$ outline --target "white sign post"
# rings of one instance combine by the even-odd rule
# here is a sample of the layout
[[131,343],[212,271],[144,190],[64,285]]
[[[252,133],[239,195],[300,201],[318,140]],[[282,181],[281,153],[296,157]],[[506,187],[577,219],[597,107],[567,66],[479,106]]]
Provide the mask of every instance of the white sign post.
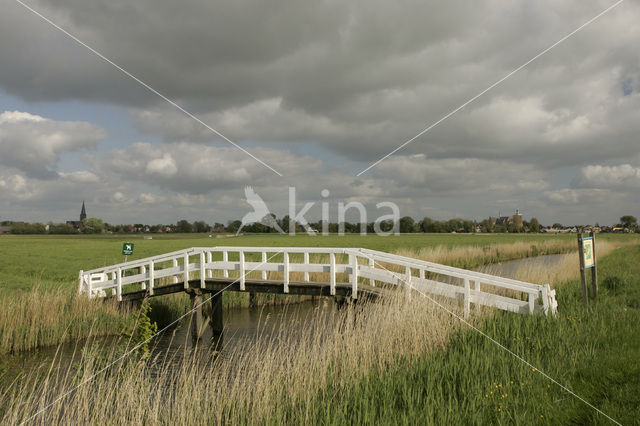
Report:
[[596,258],[595,245],[595,236],[593,232],[590,232],[589,236],[583,237],[582,233],[578,233],[578,242],[580,261],[581,277],[583,300],[584,304],[587,304],[588,289],[586,279],[586,269],[591,269],[592,277],[592,298],[596,299],[598,291],[597,280]]

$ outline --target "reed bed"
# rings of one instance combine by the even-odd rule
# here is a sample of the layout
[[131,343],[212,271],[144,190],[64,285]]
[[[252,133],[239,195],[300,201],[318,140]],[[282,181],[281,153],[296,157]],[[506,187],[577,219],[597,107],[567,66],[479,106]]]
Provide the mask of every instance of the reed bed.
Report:
[[[542,266],[534,259],[524,260],[520,266],[511,274],[507,274],[509,278],[540,284],[552,284],[556,287],[572,280],[579,278],[580,266],[580,262],[577,252],[563,254],[559,259],[554,262],[552,267],[546,267]],[[597,248],[598,257],[604,257],[623,244],[606,241],[599,241]],[[481,271],[490,274],[495,273],[498,267],[494,265],[488,265],[481,268]]]
[[449,247],[445,246],[425,247],[417,250],[409,249],[397,249],[393,253],[400,255],[462,268],[472,268],[483,265],[524,258],[545,255],[566,253],[577,250],[575,241],[563,240],[542,240],[534,243],[522,241],[508,244],[490,244],[482,246],[461,246]]
[[[151,369],[149,363],[131,360],[114,366],[31,420],[32,424],[131,424],[173,424],[268,423],[286,421],[290,416],[304,422],[315,390],[330,386],[337,394],[356,378],[364,377],[372,371],[385,371],[399,359],[409,360],[416,359],[435,349],[444,347],[457,325],[448,314],[421,298],[408,299],[400,296],[334,311],[329,317],[313,315],[282,327],[243,345],[234,346],[234,351],[217,357],[185,357],[185,361],[178,365],[159,358],[151,362],[162,363],[159,371]],[[102,357],[88,350],[78,367],[69,367],[68,373],[48,374],[43,378],[36,373],[22,378],[0,397],[0,423],[13,424],[22,422],[62,394],[100,370],[113,357]],[[301,327],[305,338],[301,339],[289,332],[291,327]]]
[[9,297],[4,297],[0,310],[0,353],[26,350],[41,346],[47,346],[82,338],[112,334],[126,326],[132,319],[129,309],[114,302],[90,300],[85,297],[79,297],[67,290],[45,291],[35,287],[26,292],[16,292]]

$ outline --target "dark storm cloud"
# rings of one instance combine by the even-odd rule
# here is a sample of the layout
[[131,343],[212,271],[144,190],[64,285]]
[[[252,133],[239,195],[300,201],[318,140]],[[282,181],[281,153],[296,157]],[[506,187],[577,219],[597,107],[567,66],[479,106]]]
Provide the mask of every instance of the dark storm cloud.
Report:
[[[32,3],[35,8],[232,139],[261,146],[255,153],[288,177],[276,183],[268,170],[257,170],[255,161],[232,148],[206,145],[217,139],[211,132],[184,115],[17,4],[7,2],[0,17],[0,89],[29,101],[73,101],[106,102],[128,110],[141,133],[161,136],[163,144],[140,143],[95,156],[78,168],[98,177],[102,190],[112,201],[205,206],[212,191],[217,191],[216,203],[236,199],[237,186],[252,184],[274,194],[293,182],[310,198],[323,186],[345,199],[359,195],[372,200],[397,197],[409,203],[427,195],[456,197],[462,194],[528,194],[545,206],[571,205],[602,187],[628,194],[637,182],[637,164],[627,158],[637,155],[640,111],[639,6],[627,1],[386,161],[358,180],[352,176],[613,3],[608,1],[514,2],[501,0],[437,2],[339,1],[295,2],[291,0],[214,2],[39,0]],[[34,179],[60,173],[57,159],[66,152],[84,149],[97,139],[80,137],[84,142],[44,150],[37,160],[5,148],[4,158],[17,157],[3,163],[2,189],[7,197],[16,195],[38,186]],[[567,188],[553,188],[548,179],[557,170],[570,167],[581,172]],[[314,144],[339,159],[340,165],[299,153]],[[94,179],[88,174],[64,177],[67,186],[75,179]],[[303,148],[287,153],[287,144]]]

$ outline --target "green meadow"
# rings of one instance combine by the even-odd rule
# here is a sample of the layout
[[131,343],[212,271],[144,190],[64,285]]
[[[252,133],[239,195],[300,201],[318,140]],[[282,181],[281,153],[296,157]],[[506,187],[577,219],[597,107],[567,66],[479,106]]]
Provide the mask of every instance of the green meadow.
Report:
[[[364,236],[349,234],[342,236],[335,235],[323,236],[262,234],[223,238],[209,238],[207,234],[153,234],[149,241],[141,234],[125,235],[82,235],[74,236],[36,235],[30,236],[0,235],[0,293],[18,289],[27,290],[35,285],[48,289],[74,287],[79,269],[87,270],[121,262],[125,259],[121,254],[122,242],[129,241],[135,244],[134,255],[128,258],[133,260],[191,247],[227,245],[232,246],[280,246],[339,247],[360,247],[389,252],[400,250],[417,251],[424,248],[442,247],[449,248],[474,246],[483,247],[523,242],[535,246],[545,242],[561,242],[569,244],[576,239],[575,235],[517,234],[408,234],[384,237],[373,235]],[[609,235],[601,237],[608,240],[623,240],[625,236]],[[495,261],[506,260],[496,257]],[[514,258],[520,257],[514,253]]]

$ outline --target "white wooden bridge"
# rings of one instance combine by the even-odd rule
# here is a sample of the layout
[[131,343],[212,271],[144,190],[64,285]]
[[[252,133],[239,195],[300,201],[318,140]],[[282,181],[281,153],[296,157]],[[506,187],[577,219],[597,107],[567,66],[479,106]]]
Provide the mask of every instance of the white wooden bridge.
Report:
[[[195,304],[203,293],[229,291],[346,297],[357,299],[360,294],[379,294],[381,288],[403,288],[407,291],[453,298],[461,301],[465,316],[469,316],[471,304],[497,308],[513,312],[533,314],[538,311],[555,314],[557,307],[555,293],[548,284],[540,285],[362,248],[256,247],[219,246],[191,248],[138,260],[80,272],[79,277],[79,293],[91,297],[117,297],[118,301],[139,299],[184,291],[190,293]],[[217,297],[214,303],[214,311],[221,311],[221,297]]]

